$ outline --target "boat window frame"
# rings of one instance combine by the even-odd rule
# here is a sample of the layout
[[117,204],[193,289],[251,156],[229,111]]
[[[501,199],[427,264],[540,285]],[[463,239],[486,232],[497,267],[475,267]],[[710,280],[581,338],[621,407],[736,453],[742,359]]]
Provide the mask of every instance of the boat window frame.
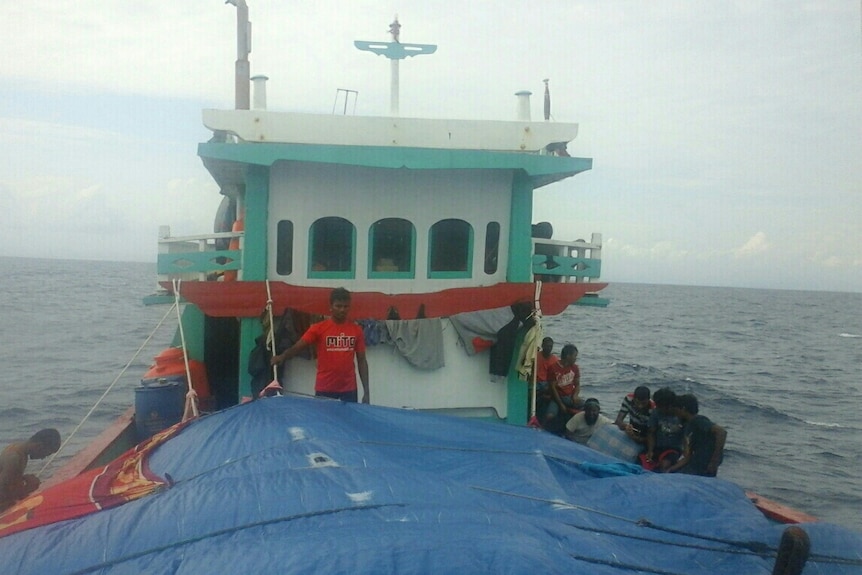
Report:
[[[276,274],[284,276],[290,276],[293,272],[294,256],[293,252],[295,244],[295,233],[296,227],[292,220],[279,220],[276,225]],[[289,226],[289,231],[282,231]],[[288,270],[282,271],[284,267]]]
[[499,254],[500,248],[501,226],[499,222],[495,221],[491,221],[486,224],[485,233],[485,247],[483,265],[483,270],[486,275],[495,275],[499,269]]
[[[429,228],[428,235],[428,246],[427,277],[431,279],[453,279],[472,278],[473,256],[474,237],[475,237],[473,226],[465,220],[458,218],[444,218],[436,222]],[[438,249],[442,249],[439,245],[443,240],[435,238],[436,232],[434,230],[448,222],[463,224],[462,228],[466,231],[466,240],[464,247],[465,270],[437,270],[433,269],[436,254]]]
[[[415,279],[416,257],[416,246],[417,236],[416,227],[413,222],[405,218],[397,217],[387,217],[378,220],[371,224],[368,233],[368,278],[375,279]],[[375,268],[381,257],[374,251],[378,246],[378,240],[376,237],[377,226],[384,222],[402,222],[409,226],[410,237],[409,238],[409,253],[407,256],[408,264],[408,269],[404,270],[379,270]]]
[[[348,219],[338,216],[324,216],[314,221],[309,228],[308,245],[307,278],[332,279],[355,279],[357,249],[356,242],[357,233],[355,225]],[[314,269],[315,261],[316,246],[315,237],[318,232],[318,226],[325,221],[337,221],[345,222],[350,227],[350,261],[348,269],[328,270]]]

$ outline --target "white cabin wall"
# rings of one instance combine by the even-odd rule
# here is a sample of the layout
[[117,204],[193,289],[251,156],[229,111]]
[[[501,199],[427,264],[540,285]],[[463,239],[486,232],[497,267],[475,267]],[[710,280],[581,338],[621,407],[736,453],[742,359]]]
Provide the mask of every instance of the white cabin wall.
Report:
[[[490,285],[505,281],[509,238],[512,173],[506,170],[435,170],[382,169],[337,165],[295,162],[278,162],[271,170],[268,229],[273,231],[268,239],[268,277],[298,285],[329,286],[336,282],[352,290],[404,293],[434,291],[455,287]],[[315,220],[328,216],[340,216],[356,225],[356,280],[307,279],[309,228]],[[400,217],[414,222],[416,233],[416,279],[368,279],[368,231],[374,222],[385,217]],[[472,278],[427,280],[428,237],[431,224],[446,218],[462,219],[472,224],[474,232]],[[294,222],[294,248],[293,273],[284,277],[275,273],[277,221],[288,219]],[[495,274],[486,275],[483,268],[486,225],[491,221],[499,222],[501,229],[498,267]]]
[[[377,405],[423,409],[447,409],[466,408],[494,414],[501,418],[507,417],[507,384],[502,381],[493,381],[489,371],[489,354],[487,350],[472,356],[468,356],[449,319],[443,319],[443,349],[445,366],[436,370],[421,370],[413,366],[399,354],[393,345],[383,344],[368,347],[366,352],[369,368],[371,403]],[[314,383],[316,372],[316,361],[297,357],[285,363],[284,389],[288,393],[314,394]],[[357,374],[357,383],[361,392]]]

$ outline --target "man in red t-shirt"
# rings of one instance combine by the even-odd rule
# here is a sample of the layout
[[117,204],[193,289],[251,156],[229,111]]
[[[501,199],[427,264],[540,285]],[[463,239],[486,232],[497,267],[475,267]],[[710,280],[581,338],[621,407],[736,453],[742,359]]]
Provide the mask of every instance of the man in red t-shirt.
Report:
[[548,367],[548,380],[552,398],[545,411],[545,421],[550,422],[561,414],[566,415],[582,408],[583,401],[579,398],[580,386],[580,370],[577,364],[578,350],[573,344],[567,344],[562,348],[559,362]]
[[551,399],[551,393],[548,387],[549,376],[548,375],[548,368],[553,365],[558,363],[559,359],[553,352],[554,340],[550,337],[546,337],[542,339],[541,350],[536,357],[536,375],[535,379],[536,383],[537,412],[542,413]]
[[361,327],[347,319],[350,306],[350,292],[343,288],[335,288],[330,295],[330,318],[312,325],[292,347],[273,357],[272,364],[276,365],[295,356],[309,346],[315,346],[317,353],[317,374],[315,384],[315,395],[327,397],[353,402],[358,400],[356,372],[358,370],[363,389],[362,403],[370,403],[368,364],[366,358],[364,337]]

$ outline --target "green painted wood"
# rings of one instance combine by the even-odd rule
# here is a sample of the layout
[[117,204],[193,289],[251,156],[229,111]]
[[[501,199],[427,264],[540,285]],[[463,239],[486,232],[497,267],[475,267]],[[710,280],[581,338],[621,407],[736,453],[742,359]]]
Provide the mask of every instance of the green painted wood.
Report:
[[515,343],[513,357],[509,369],[507,381],[507,414],[505,421],[510,424],[515,425],[522,426],[526,425],[529,406],[528,387],[527,383],[519,378],[517,373],[516,366],[518,359],[518,351],[523,343],[526,330],[520,329]]
[[242,267],[242,279],[250,281],[264,281],[267,277],[268,216],[270,169],[266,167],[252,165],[247,167],[245,171],[245,200],[243,256]]
[[157,273],[163,275],[191,273],[209,273],[240,269],[242,264],[242,252],[238,250],[203,251],[195,251],[180,253],[158,254],[157,261]]
[[184,305],[181,317],[183,333],[181,335],[179,325],[175,332],[171,343],[171,347],[183,348],[183,339],[184,339],[186,353],[189,359],[200,361],[204,361],[204,325],[205,317],[203,313],[197,306],[188,303]]
[[532,210],[533,190],[530,180],[521,173],[516,173],[512,185],[510,209],[510,236],[508,244],[507,282],[529,282],[533,281],[531,268],[524,264],[532,256]]
[[[236,173],[232,170],[221,171],[217,169],[218,161],[264,166],[271,166],[275,161],[284,160],[397,169],[501,169],[522,171],[531,183],[531,190],[569,177],[592,168],[592,159],[520,153],[473,150],[455,150],[391,147],[319,145],[272,143],[250,143],[236,144],[208,142],[199,144],[198,153],[217,180],[225,178],[225,173]],[[220,183],[243,183],[220,181]]]
[[240,318],[240,339],[238,365],[238,396],[242,402],[243,398],[251,397],[251,380],[252,376],[248,373],[247,365],[250,354],[255,345],[255,338],[261,334],[262,330],[259,318]]
[[587,278],[599,278],[601,270],[601,259],[570,257],[534,254],[532,258],[532,273],[539,275],[559,276]]
[[[251,165],[245,168],[245,199],[243,259],[242,277],[243,281],[263,281],[267,279],[267,263],[269,190],[270,170],[267,166]],[[240,325],[240,340],[238,366],[239,398],[250,397],[251,391],[251,376],[247,371],[248,358],[255,345],[255,339],[261,332],[261,325],[258,318],[242,318]]]

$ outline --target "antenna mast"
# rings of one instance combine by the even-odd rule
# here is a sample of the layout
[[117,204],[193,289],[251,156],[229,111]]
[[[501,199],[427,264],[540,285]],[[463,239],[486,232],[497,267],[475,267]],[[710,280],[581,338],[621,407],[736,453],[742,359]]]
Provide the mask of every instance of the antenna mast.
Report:
[[399,116],[399,60],[418,55],[435,53],[438,45],[420,44],[401,44],[400,39],[400,30],[401,26],[396,15],[394,20],[389,26],[389,32],[393,38],[393,42],[385,43],[386,42],[355,41],[353,45],[360,50],[373,52],[378,55],[382,55],[390,60],[391,75],[390,88],[390,115]]

